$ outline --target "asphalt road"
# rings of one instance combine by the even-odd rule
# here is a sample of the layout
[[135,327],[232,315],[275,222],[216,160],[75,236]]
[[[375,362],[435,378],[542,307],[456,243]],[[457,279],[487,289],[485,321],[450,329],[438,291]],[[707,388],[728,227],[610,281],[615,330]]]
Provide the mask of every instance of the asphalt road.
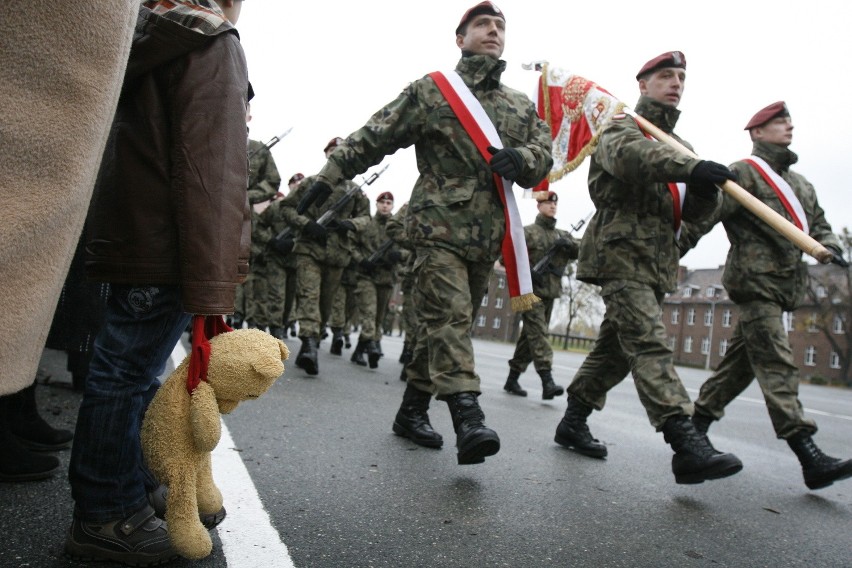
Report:
[[[736,453],[746,465],[735,477],[692,486],[676,485],[670,470],[671,450],[650,425],[629,378],[611,392],[606,409],[590,418],[591,431],[609,446],[608,460],[589,459],[555,445],[552,436],[565,408],[565,398],[542,402],[537,376],[529,370],[520,381],[531,394],[525,400],[502,392],[512,346],[476,340],[477,368],[481,376],[486,423],[501,435],[502,451],[481,465],[457,466],[451,421],[445,403],[432,402],[432,424],[446,438],[443,450],[424,449],[392,434],[390,427],[405,385],[399,381],[401,338],[386,337],[382,344],[386,355],[375,371],[349,363],[350,349],[340,358],[329,355],[327,340],[321,347],[319,376],[312,379],[289,363],[283,377],[260,399],[243,404],[224,420],[236,450],[289,557],[252,565],[252,549],[225,551],[214,533],[214,554],[199,562],[178,561],[175,566],[209,567],[271,565],[306,567],[741,567],[852,567],[852,479],[815,492],[805,488],[796,456],[773,433],[759,390],[753,384],[709,432],[716,448]],[[61,549],[73,506],[64,474],[44,482],[0,485],[0,567],[83,566],[62,558]],[[800,396],[809,415],[821,426],[815,440],[830,455],[852,456],[852,391],[803,385]],[[47,350],[41,364],[52,386],[37,389],[45,416],[55,425],[72,426],[80,396],[68,389],[63,354]],[[557,382],[566,385],[582,361],[582,355],[557,352],[554,373]],[[693,397],[708,371],[678,368]],[[236,531],[231,516],[217,530]],[[67,468],[68,451],[59,454]],[[295,354],[299,344],[287,341]]]

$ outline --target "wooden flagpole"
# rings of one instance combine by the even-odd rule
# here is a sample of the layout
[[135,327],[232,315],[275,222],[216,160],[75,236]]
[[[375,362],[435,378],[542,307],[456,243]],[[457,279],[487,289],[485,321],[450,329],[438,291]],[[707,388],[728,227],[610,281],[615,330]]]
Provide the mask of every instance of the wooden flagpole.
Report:
[[[784,217],[772,209],[733,181],[727,180],[720,187],[744,207],[761,219],[803,251],[824,264],[830,263],[833,257],[832,253],[817,241],[805,233]],[[700,159],[696,154],[672,137],[632,110],[626,108],[623,110],[635,118],[642,128],[656,139],[672,147],[693,158]]]

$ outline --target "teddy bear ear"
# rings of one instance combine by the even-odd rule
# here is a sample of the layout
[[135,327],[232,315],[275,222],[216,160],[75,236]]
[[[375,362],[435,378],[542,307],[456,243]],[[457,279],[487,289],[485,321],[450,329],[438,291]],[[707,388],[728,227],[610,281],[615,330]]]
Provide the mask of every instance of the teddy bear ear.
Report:
[[284,366],[281,360],[275,356],[267,356],[265,355],[252,362],[252,366],[260,375],[272,378],[278,378],[284,371]]

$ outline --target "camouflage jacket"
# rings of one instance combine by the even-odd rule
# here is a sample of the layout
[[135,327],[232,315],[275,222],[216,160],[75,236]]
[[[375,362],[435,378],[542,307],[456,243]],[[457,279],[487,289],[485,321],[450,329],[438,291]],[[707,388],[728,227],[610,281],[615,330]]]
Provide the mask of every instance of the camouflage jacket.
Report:
[[262,142],[254,140],[249,140],[248,153],[256,152],[249,160],[249,170],[248,189],[249,201],[252,205],[269,200],[277,193],[281,182],[281,178],[270,150],[264,147]]
[[[722,208],[716,219],[723,222],[731,245],[728,254],[722,282],[732,300],[739,302],[765,300],[777,303],[787,312],[799,306],[806,290],[807,269],[800,249],[729,196],[725,195]],[[810,236],[822,244],[840,247],[840,243],[825,218],[823,210],[818,203],[815,189],[804,177],[788,168],[799,159],[796,154],[784,147],[763,142],[755,142],[752,154],[762,158],[789,184],[801,203],[808,221]],[[765,204],[788,220],[793,220],[771,187],[754,167],[742,160],[731,165],[731,169],[737,173],[739,184]]]
[[[354,237],[353,260],[357,263],[369,258],[388,238],[386,229],[392,215],[383,215],[376,213],[368,225]],[[392,286],[396,279],[395,266],[386,260],[387,253],[378,261],[375,267],[369,273],[358,267],[358,277],[367,279],[380,286]],[[398,248],[395,244],[387,252]]]
[[[663,293],[675,288],[680,255],[674,225],[673,200],[667,182],[687,182],[690,174],[700,160],[689,157],[663,143],[648,139],[632,117],[620,115],[601,134],[597,148],[591,158],[588,181],[589,192],[596,210],[581,240],[577,278],[595,284],[602,284],[609,280],[629,280],[644,283]],[[635,111],[688,147],[687,143],[671,133],[681,112],[642,95]],[[688,189],[682,212],[684,222],[698,221],[712,215],[720,205],[721,199],[717,192],[707,199]]]
[[252,247],[253,259],[258,258],[262,253],[264,262],[272,262],[283,267],[295,268],[295,254],[282,255],[269,246],[269,242],[288,227],[283,206],[282,199],[276,199],[258,215],[257,222],[252,234]]
[[399,250],[402,254],[402,258],[397,268],[397,274],[402,277],[406,276],[411,273],[415,256],[414,253],[413,243],[406,232],[405,221],[408,209],[408,202],[406,202],[400,208],[388,221],[386,228],[386,235],[394,240]]
[[[332,154],[318,176],[333,185],[341,178],[350,179],[399,149],[415,145],[419,176],[412,191],[406,223],[415,246],[438,246],[450,249],[469,261],[490,262],[498,258],[505,229],[503,209],[489,165],[479,152],[432,79],[427,76],[412,83],[392,102],[372,116],[365,126],[351,134]],[[460,59],[456,70],[476,97],[494,124],[504,146],[517,149],[525,162],[516,183],[522,187],[532,187],[545,177],[552,165],[550,129],[537,115],[535,107],[528,97],[501,84],[500,79],[506,63],[482,54]]]
[[[309,176],[302,181],[295,191],[290,192],[281,202],[283,222],[300,231],[308,222],[316,220],[342,198],[351,187],[358,187],[353,182],[344,180],[334,184],[332,193],[321,206],[313,205],[302,216],[297,213],[296,208],[300,200],[311,187],[316,179],[316,176]],[[353,249],[351,232],[341,232],[329,230],[325,245],[300,235],[297,237],[293,253],[309,255],[316,260],[330,266],[345,267],[350,263]],[[357,231],[363,230],[371,221],[369,200],[363,192],[359,190],[337,215],[336,219],[340,221],[347,220],[352,221]]]
[[576,259],[578,255],[578,242],[566,231],[556,228],[556,219],[539,214],[536,218],[534,223],[524,227],[525,238],[531,267],[535,265],[555,243],[559,239],[566,239],[571,244],[566,248],[557,249],[551,259],[551,270],[545,272],[541,287],[534,283],[534,292],[539,298],[550,299],[560,298],[562,292],[561,277],[570,261]]

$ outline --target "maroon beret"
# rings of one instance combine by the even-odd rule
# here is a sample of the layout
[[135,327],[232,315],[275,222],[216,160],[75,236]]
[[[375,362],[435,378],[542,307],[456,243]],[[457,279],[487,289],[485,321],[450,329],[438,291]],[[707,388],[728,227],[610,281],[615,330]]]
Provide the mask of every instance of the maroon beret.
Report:
[[486,14],[499,17],[505,21],[505,16],[499,8],[491,2],[486,0],[479,3],[467,10],[462,17],[460,22],[456,30],[456,35],[460,35],[463,29],[470,20],[479,15]]
[[377,199],[375,200],[378,202],[383,200],[387,200],[394,201],[394,198],[391,192],[387,191],[378,195]]
[[336,147],[345,141],[343,139],[339,137],[335,137],[330,140],[325,147],[323,151],[326,152],[331,149]]
[[671,67],[686,69],[686,62],[685,55],[680,51],[666,52],[646,62],[636,75],[637,82],[643,76],[659,69]]
[[785,117],[790,116],[789,112],[784,101],[777,101],[758,111],[749,121],[743,130],[750,130],[764,124],[774,118],[781,116]]
[[539,203],[552,202],[558,202],[558,195],[553,191],[549,191],[547,192],[547,196],[546,198],[539,201]]
[[288,181],[288,185],[303,180],[305,176],[301,173],[295,173]]

